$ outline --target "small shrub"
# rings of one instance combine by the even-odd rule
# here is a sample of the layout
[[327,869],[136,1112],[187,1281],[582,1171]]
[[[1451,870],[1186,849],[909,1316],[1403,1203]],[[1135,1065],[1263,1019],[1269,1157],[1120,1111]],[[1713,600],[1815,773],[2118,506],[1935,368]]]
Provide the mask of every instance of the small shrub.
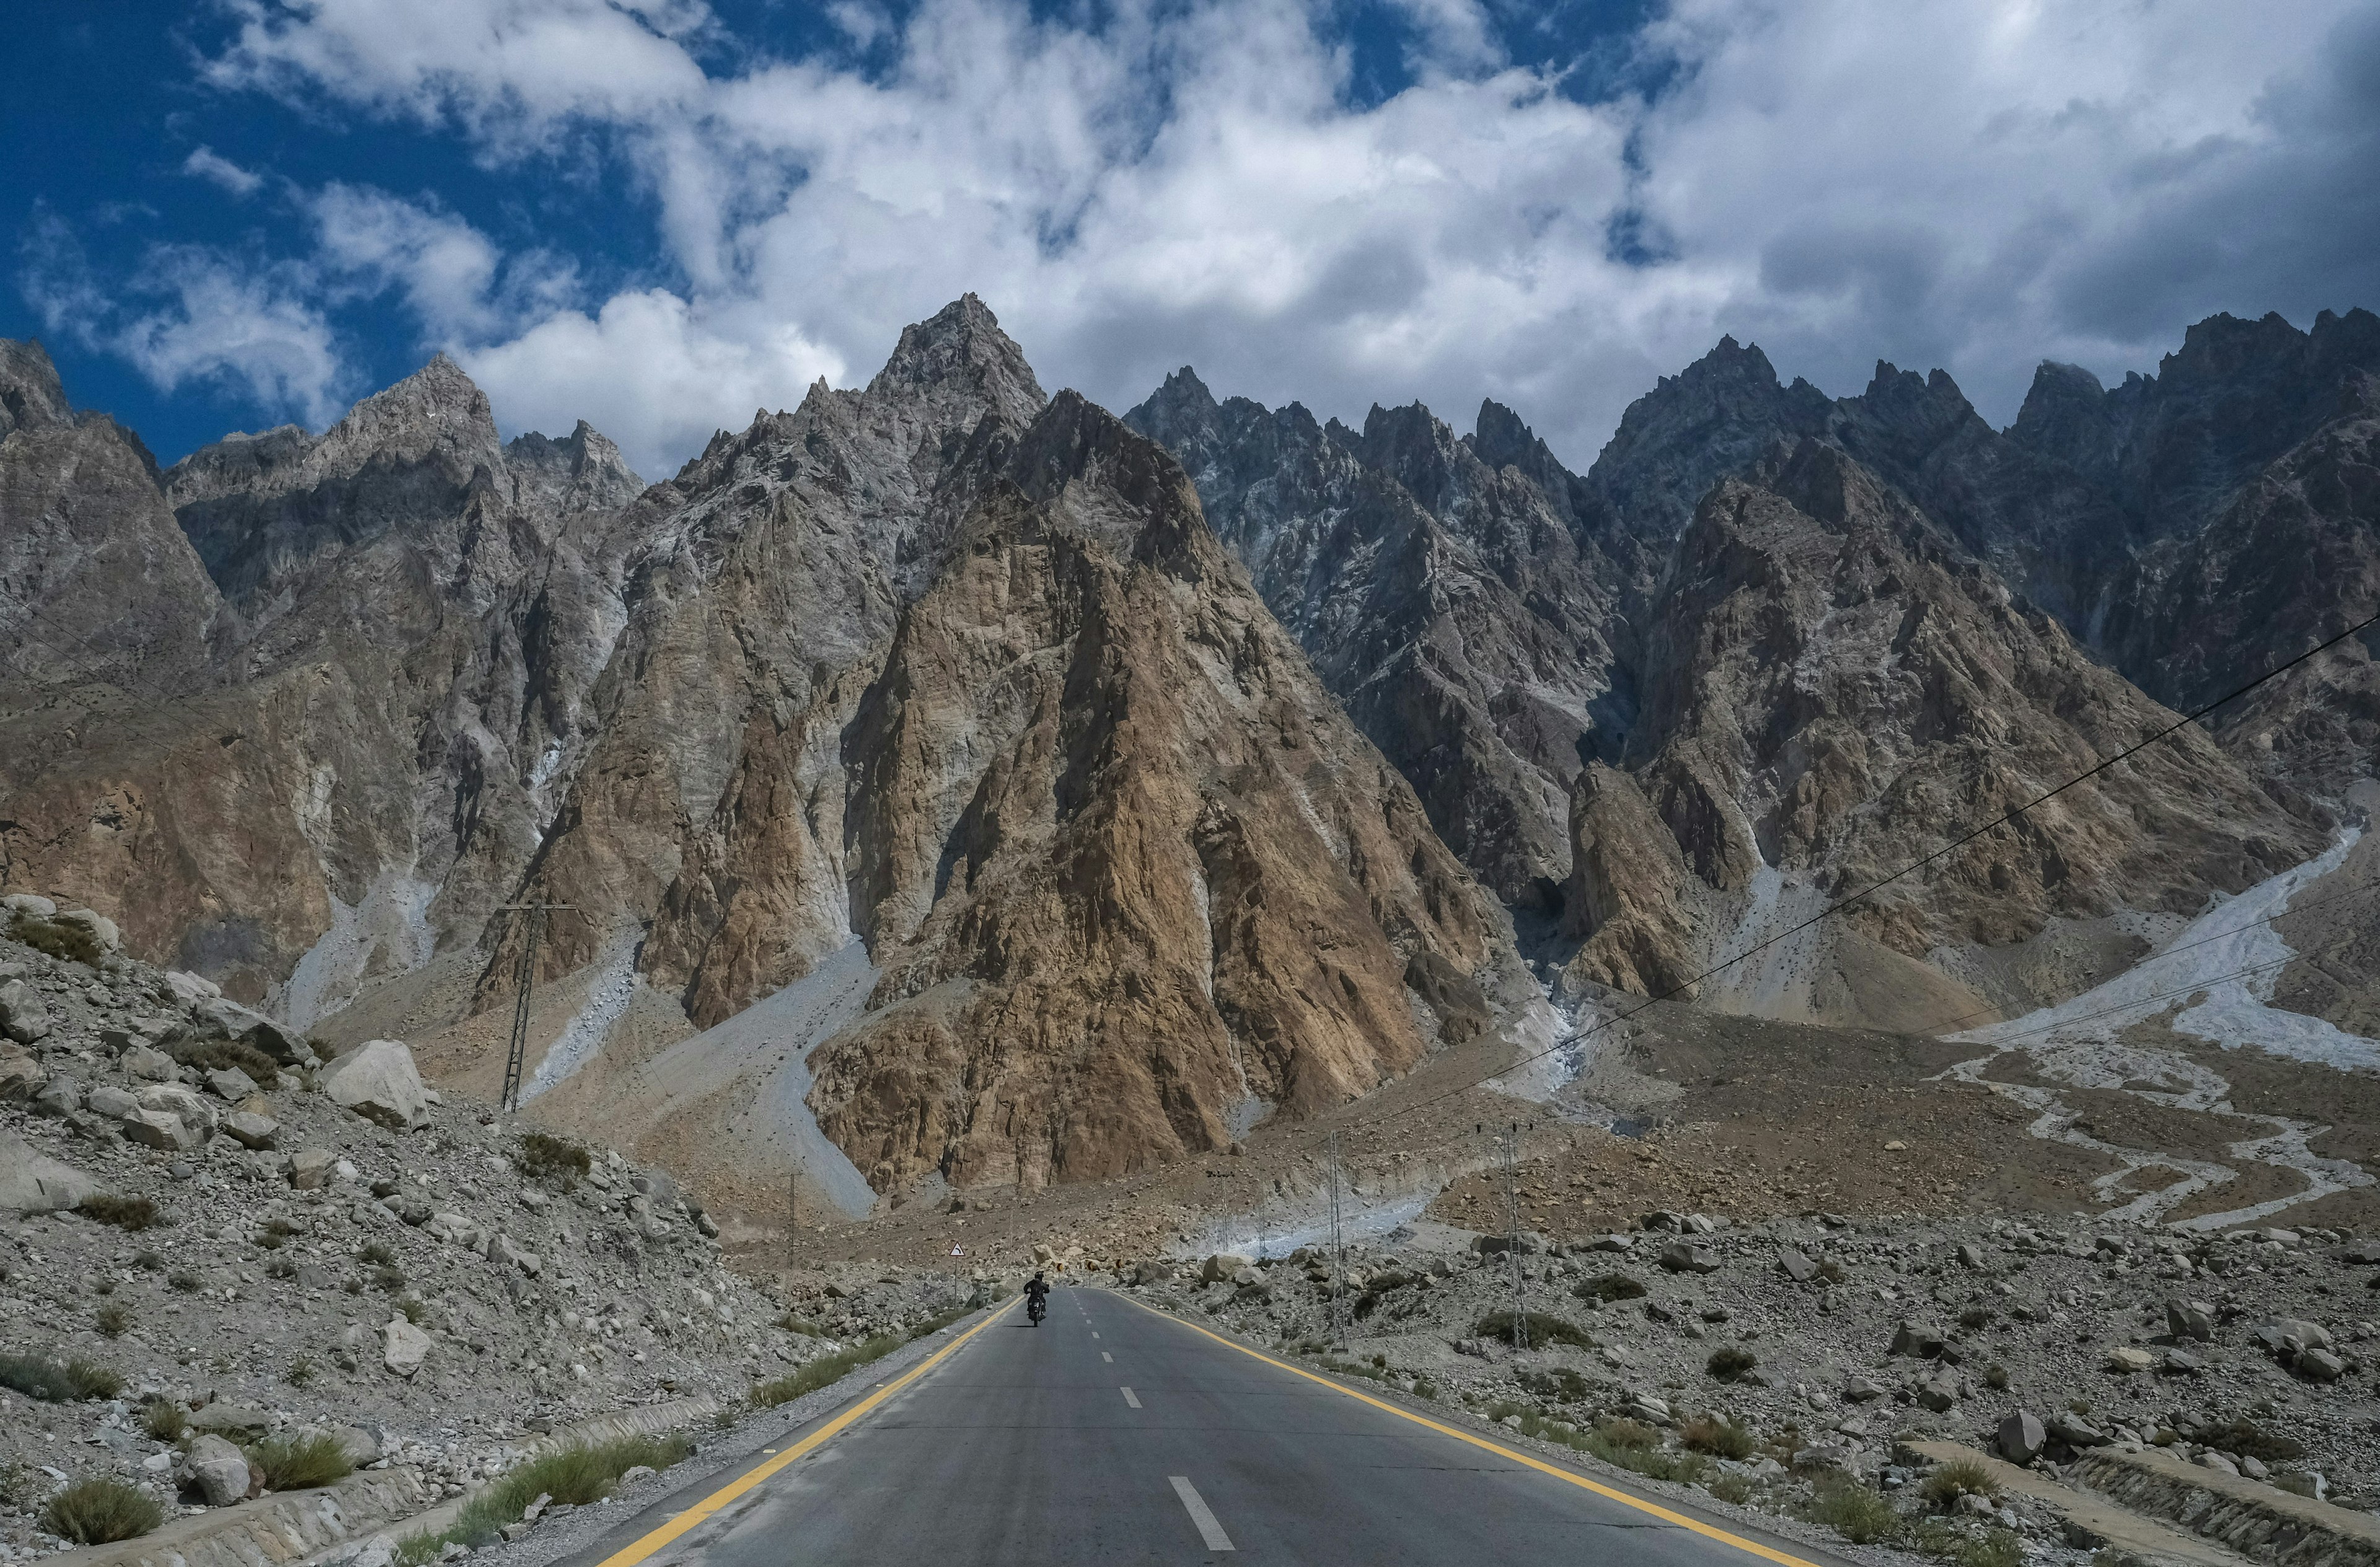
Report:
[[278,1491],[318,1488],[343,1478],[353,1472],[355,1466],[343,1445],[334,1437],[322,1432],[270,1438],[243,1449],[250,1465],[261,1473],[264,1489]]
[[1539,1396],[1564,1403],[1575,1402],[1586,1396],[1590,1390],[1584,1378],[1567,1367],[1543,1369],[1524,1369],[1516,1380],[1524,1389]]
[[1949,1507],[1963,1494],[1981,1494],[1997,1501],[2001,1494],[1999,1484],[1984,1463],[1976,1459],[1956,1459],[1938,1465],[1927,1475],[1919,1493],[1928,1502],[1938,1507]]
[[532,1130],[522,1137],[518,1161],[523,1173],[531,1178],[552,1182],[567,1190],[590,1173],[591,1160],[588,1151],[567,1140]]
[[273,1083],[280,1065],[263,1052],[241,1041],[221,1039],[217,1040],[174,1040],[164,1045],[164,1053],[178,1064],[204,1070],[237,1068],[261,1085]]
[[1592,1299],[1607,1304],[1621,1300],[1645,1297],[1649,1294],[1647,1286],[1638,1280],[1619,1272],[1608,1272],[1582,1282],[1573,1287],[1572,1294],[1581,1299]]
[[180,1401],[157,1397],[144,1404],[140,1416],[141,1430],[152,1440],[169,1443],[180,1442],[189,1432],[188,1411]]
[[1652,1428],[1632,1419],[1615,1418],[1602,1422],[1598,1427],[1596,1434],[1612,1447],[1629,1449],[1649,1449],[1660,1446],[1659,1433]]
[[253,1243],[261,1248],[270,1251],[277,1250],[286,1245],[290,1237],[298,1233],[296,1227],[285,1219],[276,1218],[270,1221],[253,1236]]
[[421,1301],[407,1295],[393,1302],[395,1310],[414,1325],[419,1326],[427,1316],[427,1309]]
[[46,1402],[62,1403],[113,1396],[122,1390],[122,1378],[113,1371],[79,1358],[61,1363],[37,1354],[0,1354],[0,1385]]
[[2010,1385],[2010,1376],[2004,1367],[1994,1362],[1985,1368],[1984,1379],[1986,1386],[1995,1391],[2006,1391]]
[[[621,1473],[642,1465],[661,1471],[684,1459],[692,1449],[681,1439],[671,1437],[633,1437],[608,1442],[583,1444],[543,1455],[515,1469],[470,1501],[452,1528],[431,1538],[427,1554],[433,1557],[448,1539],[479,1548],[498,1541],[503,1526],[517,1520],[528,1504],[542,1492],[558,1504],[589,1505],[608,1496]],[[410,1561],[427,1560],[415,1554]]]
[[80,1216],[129,1232],[144,1231],[159,1223],[157,1205],[150,1199],[125,1197],[103,1193],[86,1198],[74,1210]]
[[1411,1391],[1416,1396],[1426,1399],[1435,1401],[1440,1396],[1440,1390],[1435,1382],[1427,1377],[1416,1379]]
[[2022,1567],[2024,1558],[2020,1538],[2012,1530],[1993,1526],[1980,1537],[1964,1541],[1958,1552],[1956,1560],[1958,1567]]
[[296,1277],[298,1270],[296,1264],[287,1259],[276,1257],[266,1264],[266,1276],[278,1280],[287,1280]]
[[176,1293],[194,1294],[200,1288],[200,1282],[197,1275],[189,1272],[177,1270],[168,1274],[167,1285]]
[[133,1323],[132,1314],[123,1304],[111,1302],[99,1309],[94,1318],[94,1325],[103,1335],[110,1339],[120,1337]]
[[2306,1451],[2301,1443],[2265,1429],[2243,1415],[2226,1422],[2203,1425],[2190,1432],[2191,1440],[2204,1446],[2252,1457],[2266,1463],[2292,1461],[2303,1457]]
[[1596,1344],[1584,1330],[1562,1319],[1533,1311],[1518,1315],[1507,1309],[1489,1313],[1475,1322],[1473,1332],[1476,1336],[1519,1344],[1524,1331],[1528,1346],[1541,1346],[1557,1343],[1589,1348]]
[[2069,1400],[2068,1408],[2070,1413],[2078,1416],[2089,1416],[2092,1407],[2091,1401],[2086,1397],[2078,1396]]
[[1755,1452],[1755,1444],[1752,1432],[1742,1424],[1713,1415],[1706,1415],[1687,1420],[1680,1428],[1680,1439],[1687,1448],[1718,1457],[1740,1461],[1749,1457]]
[[409,1280],[403,1270],[393,1266],[383,1266],[373,1271],[371,1284],[383,1293],[395,1294],[405,1289]]
[[[104,953],[93,933],[79,924],[36,917],[19,912],[13,915],[6,931],[10,938],[55,958],[96,968],[103,961]],[[108,1538],[122,1538],[129,1536],[115,1536]]]
[[1753,1353],[1737,1345],[1727,1345],[1715,1350],[1706,1360],[1706,1369],[1709,1375],[1722,1382],[1734,1382],[1757,1366],[1757,1358]]
[[0,1507],[28,1511],[40,1489],[32,1473],[21,1464],[13,1462],[0,1463]]
[[310,1357],[301,1355],[293,1358],[285,1374],[285,1380],[291,1386],[301,1388],[310,1385],[317,1373],[317,1365]]
[[1707,1488],[1712,1495],[1718,1500],[1741,1506],[1749,1501],[1755,1489],[1748,1477],[1739,1473],[1723,1473],[1709,1483]]
[[1833,1529],[1853,1544],[1864,1545],[1894,1538],[1903,1526],[1901,1518],[1884,1496],[1852,1481],[1836,1479],[1819,1484],[1808,1511],[1811,1520]]
[[164,1260],[160,1254],[152,1250],[143,1250],[136,1254],[133,1260],[134,1265],[145,1271],[155,1272],[163,1271],[164,1267]]
[[41,1513],[41,1525],[48,1532],[81,1545],[106,1544],[133,1538],[155,1529],[164,1520],[164,1510],[156,1500],[136,1487],[110,1477],[88,1477],[71,1483],[52,1496]]
[[361,1248],[357,1254],[358,1260],[366,1266],[384,1267],[395,1264],[396,1253],[383,1242],[373,1241]]
[[1976,1305],[1962,1311],[1958,1320],[1961,1327],[1970,1331],[1979,1331],[1989,1325],[1995,1315],[1989,1308]]

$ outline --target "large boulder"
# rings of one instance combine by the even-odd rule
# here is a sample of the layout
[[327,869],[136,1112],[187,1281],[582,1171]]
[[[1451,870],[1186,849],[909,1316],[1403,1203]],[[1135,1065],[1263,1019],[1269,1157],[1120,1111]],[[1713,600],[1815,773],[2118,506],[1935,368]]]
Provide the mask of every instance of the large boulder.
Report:
[[246,1498],[253,1481],[247,1461],[238,1447],[220,1435],[201,1434],[193,1440],[176,1467],[176,1478],[184,1489],[196,1493],[210,1506],[225,1506]]
[[1200,1280],[1207,1283],[1229,1282],[1240,1272],[1252,1266],[1251,1260],[1239,1254],[1221,1253],[1209,1256],[1200,1269]]
[[1721,1264],[1718,1255],[1711,1248],[1678,1240],[1664,1247],[1658,1260],[1662,1268],[1674,1272],[1691,1272],[1705,1274],[1717,1271]]
[[97,1195],[103,1188],[98,1181],[43,1154],[12,1134],[0,1132],[0,1211],[28,1214],[72,1209],[87,1198]]
[[193,1031],[208,1037],[230,1039],[257,1049],[283,1066],[303,1063],[311,1054],[302,1036],[292,1033],[274,1020],[219,995],[193,1003],[188,1007]]
[[393,1373],[409,1379],[419,1371],[433,1348],[433,1342],[430,1335],[400,1315],[391,1318],[382,1330],[382,1356],[384,1367]]
[[48,1079],[48,1075],[30,1054],[12,1044],[0,1044],[0,1103],[26,1103],[40,1091]]
[[167,1112],[176,1115],[196,1130],[201,1140],[213,1135],[221,1118],[216,1104],[193,1089],[177,1082],[154,1084],[137,1090],[135,1097],[141,1110]]
[[109,953],[121,951],[122,942],[119,929],[113,921],[86,908],[60,909],[52,918],[54,923],[71,926],[86,931],[103,950]]
[[123,1118],[120,1124],[125,1139],[140,1145],[168,1151],[188,1151],[197,1148],[203,1140],[201,1134],[173,1112],[142,1109],[135,1111]]
[[228,1134],[249,1150],[264,1151],[273,1149],[280,1129],[279,1123],[271,1116],[246,1111],[235,1111],[227,1119],[225,1125]]
[[2040,1419],[2030,1412],[2020,1409],[2010,1413],[2000,1421],[1996,1436],[1996,1444],[2001,1456],[2007,1461],[2021,1466],[2030,1465],[2040,1456],[2047,1441],[2047,1433]]
[[320,1074],[321,1088],[334,1102],[383,1126],[405,1130],[426,1120],[431,1103],[409,1049],[399,1041],[372,1040],[340,1056]]
[[2164,1308],[2168,1330],[2175,1339],[2190,1338],[2202,1342],[2211,1341],[2215,1323],[2214,1308],[2207,1303],[2169,1298],[2165,1302]]
[[49,1036],[53,1027],[46,1005],[37,991],[19,978],[0,984],[0,1033],[20,1044],[32,1044]]

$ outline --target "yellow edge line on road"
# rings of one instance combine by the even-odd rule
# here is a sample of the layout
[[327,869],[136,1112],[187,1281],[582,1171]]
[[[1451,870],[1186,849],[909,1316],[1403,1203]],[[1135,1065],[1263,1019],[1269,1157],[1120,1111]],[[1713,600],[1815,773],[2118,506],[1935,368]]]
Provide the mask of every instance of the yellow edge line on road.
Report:
[[1360,1393],[1340,1382],[1272,1357],[1144,1303],[1119,1296],[1138,1308],[1249,1356],[1405,1420],[1503,1457],[1635,1510],[1786,1567],[1821,1567],[1818,1563],[1759,1543],[1596,1481],[1579,1474],[1406,1410],[1395,1404]]
[[895,1380],[852,1405],[773,1458],[744,1473],[738,1478],[602,1561],[598,1567],[634,1567],[714,1515],[788,1465],[814,1451],[910,1385],[1014,1307],[1014,1298]]

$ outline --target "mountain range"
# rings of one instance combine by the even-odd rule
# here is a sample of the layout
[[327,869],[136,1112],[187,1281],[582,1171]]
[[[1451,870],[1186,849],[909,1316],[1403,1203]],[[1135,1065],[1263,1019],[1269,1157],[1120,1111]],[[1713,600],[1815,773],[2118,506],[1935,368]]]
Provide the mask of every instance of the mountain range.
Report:
[[0,888],[78,899],[115,920],[128,946],[331,1039],[382,1025],[488,1040],[528,926],[504,905],[551,902],[531,1089],[720,1168],[781,1180],[786,1122],[808,1119],[876,1195],[1099,1178],[1232,1143],[1265,1115],[1321,1115],[1452,1047],[1538,1048],[1569,1015],[1686,985],[1700,1005],[1798,1021],[1926,1031],[2055,1000],[2142,949],[2140,916],[2181,916],[2314,856],[2369,805],[2380,705],[2368,642],[2353,638],[1854,907],[1715,976],[1703,971],[2143,740],[2380,609],[2380,317],[2204,320],[2156,370],[2110,389],[2075,367],[2044,364],[2014,424],[1996,431],[1947,377],[1881,366],[1861,395],[1833,400],[1730,340],[1638,400],[1585,475],[1491,401],[1463,437],[1418,404],[1345,424],[1211,393],[1187,367],[1121,419],[1068,391],[1054,396],[972,295],[910,329],[865,389],[815,388],[650,485],[593,429],[502,440],[486,397],[443,356],[330,428],[231,436],[163,470],[130,430],[72,406],[39,344],[0,343]]

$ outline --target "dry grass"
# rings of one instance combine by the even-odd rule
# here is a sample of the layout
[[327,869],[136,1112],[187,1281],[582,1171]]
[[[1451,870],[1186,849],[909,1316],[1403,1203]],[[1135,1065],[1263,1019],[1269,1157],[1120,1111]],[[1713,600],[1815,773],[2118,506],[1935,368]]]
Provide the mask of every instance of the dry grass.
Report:
[[1478,1337],[1519,1344],[1524,1332],[1526,1344],[1536,1347],[1558,1343],[1586,1348],[1595,1347],[1595,1342],[1580,1328],[1565,1320],[1532,1310],[1517,1315],[1509,1309],[1488,1313],[1475,1323],[1472,1332]]
[[1709,1375],[1722,1382],[1734,1382],[1757,1367],[1757,1358],[1752,1352],[1736,1345],[1727,1345],[1715,1350],[1706,1360],[1706,1369]]
[[51,957],[96,968],[104,960],[104,951],[93,934],[81,925],[19,913],[12,915],[6,933],[10,938]]
[[1680,1427],[1680,1439],[1687,1448],[1718,1457],[1739,1461],[1750,1457],[1755,1449],[1755,1438],[1748,1428],[1739,1422],[1710,1414],[1690,1418]]
[[1595,1300],[1607,1304],[1627,1299],[1641,1298],[1649,1295],[1648,1287],[1641,1282],[1624,1273],[1608,1272],[1586,1280],[1574,1286],[1572,1293],[1579,1298]]
[[107,1544],[137,1537],[156,1528],[165,1516],[159,1501],[140,1489],[111,1477],[89,1477],[71,1483],[52,1496],[42,1509],[40,1523],[47,1531],[79,1545]]
[[1949,1507],[1963,1494],[1979,1494],[1998,1501],[2001,1494],[2000,1485],[1980,1459],[1956,1459],[1940,1464],[1930,1472],[1921,1486],[1920,1493],[1926,1501],[1938,1507]]
[[129,1232],[144,1231],[159,1223],[159,1213],[154,1201],[145,1198],[129,1198],[107,1194],[98,1194],[83,1199],[74,1210],[80,1216]]
[[63,1403],[96,1398],[112,1398],[122,1390],[123,1380],[116,1372],[79,1358],[61,1363],[37,1354],[0,1354],[0,1385],[45,1402]]
[[276,1491],[319,1488],[345,1477],[355,1471],[353,1463],[343,1445],[329,1434],[316,1433],[267,1439],[242,1450],[251,1466],[260,1472],[265,1489]]
[[144,1404],[140,1411],[140,1421],[142,1431],[153,1440],[169,1443],[179,1442],[189,1431],[188,1411],[179,1401],[156,1397]]

